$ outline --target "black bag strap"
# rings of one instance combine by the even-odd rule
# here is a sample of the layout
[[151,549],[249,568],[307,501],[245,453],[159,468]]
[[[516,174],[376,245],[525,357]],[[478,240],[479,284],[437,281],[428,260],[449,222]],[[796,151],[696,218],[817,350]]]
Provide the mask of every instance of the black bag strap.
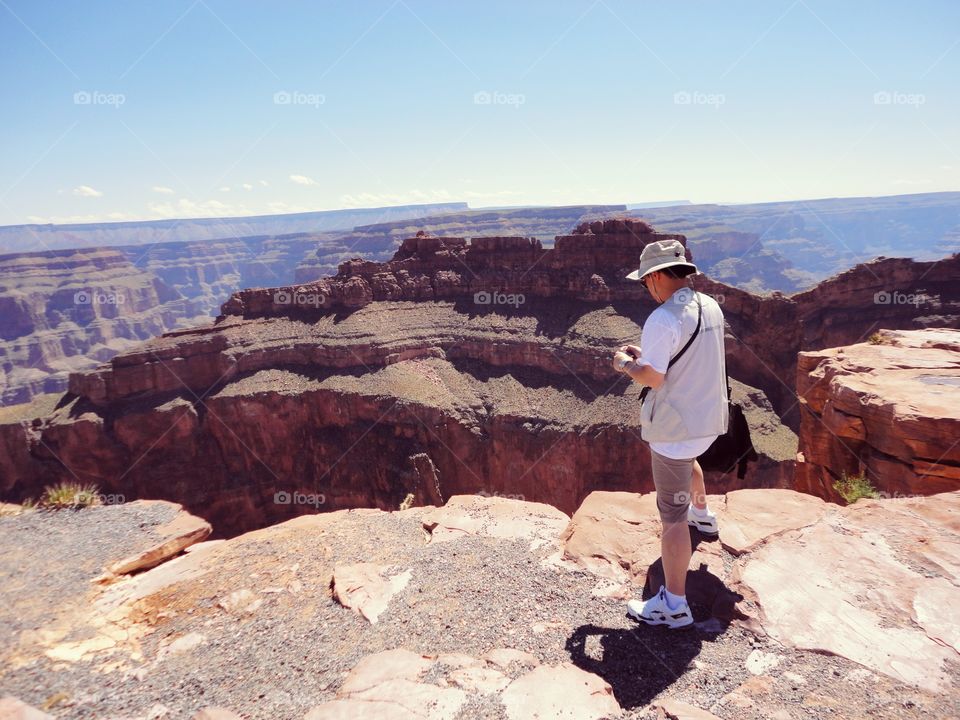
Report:
[[[692,334],[681,349],[672,357],[668,363],[667,370],[674,365],[687,350],[698,335],[701,327],[702,319],[702,304],[698,293],[694,290],[698,308],[698,316],[696,326]],[[647,386],[642,388],[638,398],[642,404],[651,388]]]
[[688,349],[699,333],[701,327],[702,315],[702,306],[699,294],[695,292],[695,297],[697,301],[698,309],[698,315],[696,327],[688,340],[675,356],[672,357],[668,364],[668,369],[673,366]]

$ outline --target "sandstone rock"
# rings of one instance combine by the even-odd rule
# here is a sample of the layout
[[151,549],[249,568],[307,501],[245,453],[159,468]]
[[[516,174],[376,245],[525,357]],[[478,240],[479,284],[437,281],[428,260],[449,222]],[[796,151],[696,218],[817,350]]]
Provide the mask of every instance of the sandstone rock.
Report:
[[154,567],[183,551],[188,547],[205,539],[210,533],[212,529],[208,522],[191,514],[181,511],[170,523],[158,528],[157,532],[163,539],[151,548],[119,561],[107,568],[105,575],[110,576],[124,575]]
[[247,588],[243,588],[230,593],[225,597],[218,600],[218,606],[227,612],[233,615],[249,615],[255,613],[263,603],[263,599],[258,597],[256,593]]
[[27,704],[12,696],[5,696],[0,699],[0,720],[53,720],[53,716],[39,710]]
[[[656,493],[642,495],[597,491],[588,496],[564,532],[564,558],[604,578],[645,586],[649,595],[657,591],[663,582],[662,566],[659,561],[661,553],[661,524],[656,506]],[[687,595],[690,602],[710,607],[713,616],[727,620],[737,616],[735,605],[737,598],[725,588],[726,572],[718,543],[700,542],[694,550],[687,579]],[[722,505],[722,497],[708,495],[708,503],[715,507]],[[773,498],[782,491],[767,490]],[[621,595],[620,591],[610,591],[611,596]]]
[[363,692],[389,680],[407,680],[414,681],[420,678],[434,663],[433,659],[402,648],[398,648],[366,656],[352,669],[340,687],[339,694],[347,696]]
[[307,714],[306,720],[325,720],[355,718],[411,720],[446,720],[455,716],[466,699],[466,694],[460,689],[419,682],[418,679],[437,661],[403,649],[396,649],[365,657],[353,668],[337,692],[337,699],[317,706]]
[[932,494],[960,488],[960,448],[954,442],[960,433],[960,331],[947,329],[879,332],[874,341],[799,355],[797,386],[802,403],[800,449],[806,461],[797,465],[797,489],[839,500],[832,483],[843,474],[850,476],[863,474],[883,496],[896,498]]
[[374,625],[382,613],[386,610],[391,598],[406,587],[411,578],[411,574],[409,570],[388,577],[386,573],[388,568],[370,563],[353,564],[335,567],[332,583],[333,598],[345,607],[354,609]]
[[596,491],[587,497],[573,516],[562,537],[565,558],[600,576],[616,580],[632,579],[643,573],[660,556],[660,536],[661,526],[656,506],[656,493],[648,493],[641,495],[632,493]]
[[814,523],[827,511],[827,505],[820,498],[788,490],[772,492],[768,490],[746,489],[727,493],[723,502],[718,502],[713,508],[718,517],[720,540],[726,550],[736,555],[748,552],[772,535]]
[[422,521],[424,526],[430,533],[432,542],[451,540],[466,535],[481,535],[493,537],[529,540],[533,548],[556,542],[569,521],[569,516],[555,508],[541,503],[520,502],[504,498],[466,495],[453,496],[444,506],[424,515]]
[[767,653],[758,649],[754,649],[748,656],[746,660],[746,667],[749,672],[754,675],[762,675],[779,664],[781,657],[773,653]]
[[[737,560],[732,576],[736,587],[759,602],[762,628],[782,645],[838,654],[907,684],[936,691],[950,683],[946,662],[956,660],[956,650],[948,644],[957,634],[958,615],[939,603],[957,595],[960,579],[956,564],[938,564],[933,560],[917,561],[930,541],[932,526],[926,522],[922,503],[916,509],[899,502],[877,501],[826,514],[814,524],[771,537],[761,546]],[[942,513],[960,514],[960,491],[926,499]],[[960,547],[960,534],[941,525],[936,532],[947,535],[942,541],[953,548]],[[877,589],[878,578],[882,578],[883,591]],[[915,612],[920,627],[912,620]]]
[[501,698],[509,720],[556,720],[562,718],[573,720],[585,720],[620,717],[621,709],[613,695],[612,688],[604,680],[569,663],[554,666],[542,665],[513,681],[503,692]]

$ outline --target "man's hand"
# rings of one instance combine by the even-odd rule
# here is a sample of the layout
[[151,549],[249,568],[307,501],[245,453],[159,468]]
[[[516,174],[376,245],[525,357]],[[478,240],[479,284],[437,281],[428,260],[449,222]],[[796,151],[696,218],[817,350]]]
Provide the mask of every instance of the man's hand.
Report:
[[623,352],[629,355],[634,359],[639,359],[641,356],[641,350],[639,346],[629,344],[620,347],[619,351]]
[[612,362],[613,369],[618,372],[622,372],[624,368],[619,367],[621,363],[625,362],[630,363],[634,358],[622,350],[617,350],[614,354]]

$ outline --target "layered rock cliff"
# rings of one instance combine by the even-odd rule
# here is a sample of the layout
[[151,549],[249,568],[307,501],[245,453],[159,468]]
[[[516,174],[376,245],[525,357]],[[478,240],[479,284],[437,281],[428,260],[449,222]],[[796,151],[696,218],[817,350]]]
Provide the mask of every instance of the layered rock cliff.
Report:
[[315,258],[331,275],[349,251],[366,254],[368,247],[351,248],[340,240],[337,234],[298,233],[290,235],[241,237],[195,242],[177,242],[159,243],[148,246],[124,246],[119,248],[137,267],[155,275],[189,301],[190,310],[194,315],[216,317],[221,306],[234,292],[244,288],[284,286],[293,280],[297,266],[308,254]]
[[108,248],[0,256],[0,404],[24,402],[39,393],[63,391],[66,387],[69,373],[93,367],[141,341],[162,333],[185,321],[189,324],[203,320],[195,316],[178,292],[152,274],[136,267],[120,252]]
[[[227,536],[306,512],[354,507],[396,508],[410,493],[416,503],[439,502],[455,493],[505,494],[550,503],[569,513],[595,489],[651,490],[648,449],[639,437],[637,387],[609,368],[610,348],[637,340],[644,320],[654,306],[639,283],[624,280],[646,242],[667,237],[629,219],[585,224],[547,250],[533,238],[407,238],[389,264],[352,260],[342,264],[337,276],[305,285],[236,292],[214,326],[172,332],[118,356],[97,370],[72,376],[70,392],[51,415],[22,407],[0,427],[0,491],[9,499],[22,498],[59,479],[79,479],[131,497],[164,497],[201,511]],[[802,347],[809,302],[777,295],[761,297],[699,277],[694,284],[721,300],[727,321],[728,368],[736,393],[755,407],[749,418],[761,458],[742,478],[711,476],[713,488],[790,486],[796,440],[777,417],[795,412],[796,355]],[[889,264],[858,267],[851,276],[876,275],[882,284]],[[861,326],[843,325],[853,335],[872,331],[876,321],[861,311]],[[942,300],[936,323],[958,322],[955,308]],[[835,308],[862,298],[835,286]],[[934,273],[929,266],[916,263],[914,280]],[[956,268],[956,256],[940,264]],[[843,276],[825,285],[847,283]]]
[[920,331],[879,331],[866,342],[821,351],[800,353],[797,388],[802,408],[799,449],[805,460],[797,464],[796,488],[825,497],[840,499],[834,484],[844,477],[862,476],[885,497],[907,498],[960,488],[960,330],[931,329]]

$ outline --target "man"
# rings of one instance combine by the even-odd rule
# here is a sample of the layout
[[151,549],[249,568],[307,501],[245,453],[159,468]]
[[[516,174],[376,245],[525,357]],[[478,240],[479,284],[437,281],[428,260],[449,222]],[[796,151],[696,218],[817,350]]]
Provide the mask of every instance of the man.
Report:
[[724,316],[715,299],[688,288],[686,277],[697,272],[696,266],[686,260],[682,244],[677,240],[651,242],[642,251],[639,268],[626,277],[643,281],[652,298],[661,305],[645,321],[639,346],[625,345],[614,354],[613,367],[649,389],[641,408],[641,436],[650,446],[652,472],[662,526],[661,552],[665,583],[657,594],[644,603],[632,599],[628,604],[628,615],[642,622],[677,629],[692,626],[693,620],[685,593],[686,574],[692,553],[688,524],[711,536],[719,533],[715,515],[707,508],[703,472],[696,459],[726,430],[728,421],[724,340]]

